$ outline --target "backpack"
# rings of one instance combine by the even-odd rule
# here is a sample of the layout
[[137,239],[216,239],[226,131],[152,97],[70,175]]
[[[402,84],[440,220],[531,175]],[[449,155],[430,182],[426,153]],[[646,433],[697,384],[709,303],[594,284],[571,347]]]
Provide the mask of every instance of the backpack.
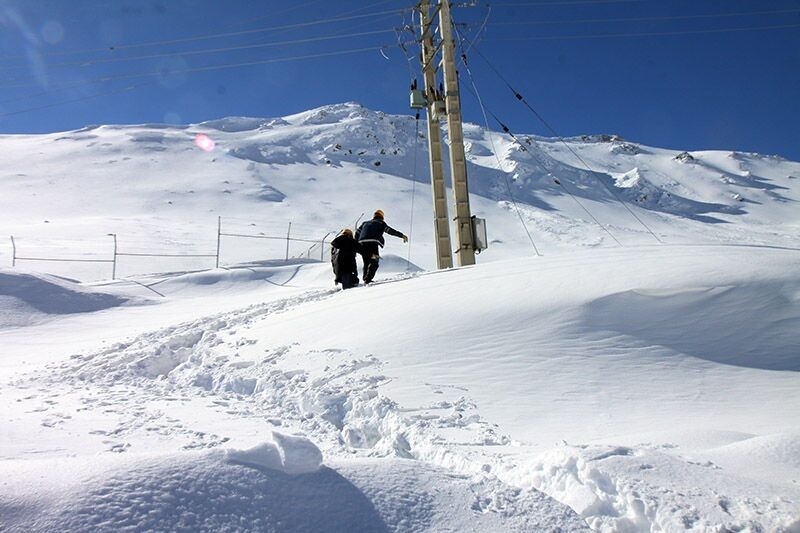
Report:
[[330,259],[332,267],[334,273],[337,278],[339,274],[338,271],[338,261],[339,249],[335,247],[331,246]]

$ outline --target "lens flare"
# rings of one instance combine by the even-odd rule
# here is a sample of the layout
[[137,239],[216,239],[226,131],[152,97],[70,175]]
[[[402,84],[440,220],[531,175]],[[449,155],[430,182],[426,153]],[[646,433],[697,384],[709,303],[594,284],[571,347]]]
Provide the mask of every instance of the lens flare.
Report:
[[204,134],[200,133],[195,136],[194,142],[197,147],[206,152],[210,152],[214,150],[215,146],[215,142],[208,136]]

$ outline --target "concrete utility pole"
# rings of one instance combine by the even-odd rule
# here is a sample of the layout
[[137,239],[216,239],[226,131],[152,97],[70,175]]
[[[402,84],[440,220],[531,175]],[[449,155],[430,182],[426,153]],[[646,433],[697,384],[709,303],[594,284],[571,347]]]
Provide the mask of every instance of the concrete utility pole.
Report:
[[420,15],[421,41],[421,60],[423,68],[424,84],[423,90],[426,97],[427,127],[433,201],[437,264],[439,269],[453,268],[447,198],[443,169],[443,163],[440,124],[434,113],[436,81],[436,64],[435,60],[436,52],[433,45],[433,35],[432,20],[430,16],[430,0],[422,0],[419,5]]
[[455,220],[458,244],[456,251],[459,266],[475,265],[475,248],[469,199],[466,164],[460,103],[458,77],[455,59],[455,44],[452,32],[452,20],[450,12],[449,0],[439,0],[439,26],[442,43],[442,67],[445,85],[445,97],[447,117],[452,187],[454,195],[456,214]]

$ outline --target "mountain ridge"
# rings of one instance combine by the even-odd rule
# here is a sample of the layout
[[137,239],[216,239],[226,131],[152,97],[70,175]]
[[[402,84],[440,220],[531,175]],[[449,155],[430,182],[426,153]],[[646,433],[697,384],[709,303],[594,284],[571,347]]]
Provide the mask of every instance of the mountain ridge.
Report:
[[[435,256],[431,223],[431,206],[425,121],[406,115],[391,115],[347,101],[281,117],[229,117],[188,125],[107,125],[49,134],[0,137],[0,186],[8,205],[0,213],[0,224],[11,234],[40,239],[99,238],[88,231],[83,216],[105,221],[106,233],[157,238],[158,243],[207,241],[216,217],[244,216],[254,222],[266,219],[273,225],[309,224],[309,239],[337,230],[378,207],[388,212],[389,222],[414,235],[415,263],[431,268]],[[555,139],[522,134],[514,138],[467,123],[464,128],[473,213],[487,219],[493,247],[482,254],[481,260],[532,254],[528,231],[544,250],[655,243],[650,228],[664,242],[730,242],[798,245],[799,163],[773,156],[721,151],[682,152],[651,147],[603,134]],[[207,152],[195,143],[199,135],[211,142]],[[202,234],[184,228],[188,223],[203,226]],[[238,253],[236,259],[265,259]],[[158,226],[157,232],[141,229]]]

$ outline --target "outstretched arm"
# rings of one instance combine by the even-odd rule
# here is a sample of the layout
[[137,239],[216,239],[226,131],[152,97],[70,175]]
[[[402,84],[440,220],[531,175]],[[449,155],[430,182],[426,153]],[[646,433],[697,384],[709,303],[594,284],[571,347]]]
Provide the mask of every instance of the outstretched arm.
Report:
[[403,233],[396,230],[387,225],[386,226],[384,231],[390,235],[401,238],[405,236]]
[[387,225],[386,224],[385,232],[389,234],[390,235],[400,238],[402,238],[404,242],[408,242],[408,237],[404,234],[403,233],[396,230]]

